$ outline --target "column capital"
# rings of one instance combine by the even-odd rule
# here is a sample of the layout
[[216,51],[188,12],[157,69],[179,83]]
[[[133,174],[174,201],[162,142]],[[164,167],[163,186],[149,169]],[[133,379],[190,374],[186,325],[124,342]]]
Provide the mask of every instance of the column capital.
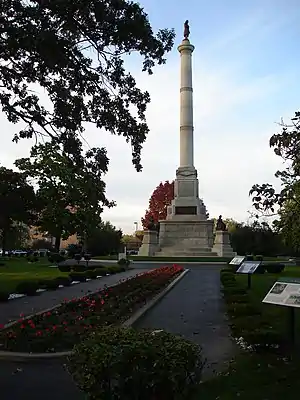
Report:
[[184,39],[178,47],[179,48],[177,48],[180,53],[184,52],[188,52],[191,53],[194,51],[195,47],[191,44],[190,45],[190,41],[188,39]]

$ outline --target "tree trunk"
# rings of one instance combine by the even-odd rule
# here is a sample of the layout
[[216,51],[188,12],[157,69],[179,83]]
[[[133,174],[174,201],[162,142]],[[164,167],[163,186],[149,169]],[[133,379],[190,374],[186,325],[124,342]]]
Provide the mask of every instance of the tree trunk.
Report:
[[56,236],[55,237],[55,243],[54,247],[56,252],[58,253],[60,249],[61,238],[61,234],[60,234]]
[[7,243],[7,229],[3,229],[2,232],[2,256],[4,257],[5,255]]

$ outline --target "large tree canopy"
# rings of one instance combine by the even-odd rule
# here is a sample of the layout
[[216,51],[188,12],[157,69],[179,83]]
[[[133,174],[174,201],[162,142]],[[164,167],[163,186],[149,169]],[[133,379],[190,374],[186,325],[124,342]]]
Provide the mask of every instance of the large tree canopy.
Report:
[[4,167],[0,167],[0,220],[1,242],[3,253],[6,249],[8,244],[8,237],[16,223],[33,224],[37,216],[39,203],[37,201],[33,187],[27,182],[25,175]]
[[[59,144],[45,143],[33,147],[29,158],[20,159],[15,162],[16,166],[28,177],[33,178],[38,187],[37,194],[43,205],[43,210],[39,213],[38,226],[42,231],[46,231],[57,239],[55,246],[59,250],[60,238],[66,239],[72,234],[77,233],[84,237],[90,230],[97,226],[101,220],[100,215],[103,210],[103,206],[113,207],[114,203],[107,200],[105,194],[105,184],[102,179],[102,175],[107,171],[108,160],[105,149],[90,149],[83,155],[79,155],[77,164],[72,163],[66,155]],[[81,143],[79,147],[81,153]]]
[[281,133],[273,135],[270,139],[270,147],[273,148],[275,154],[280,157],[284,163],[285,169],[276,172],[275,177],[280,179],[281,186],[281,190],[277,191],[268,183],[253,185],[250,191],[255,209],[259,212],[264,213],[275,213],[275,207],[277,206],[282,207],[287,202],[292,201],[300,206],[299,196],[298,196],[300,188],[300,112],[296,112],[295,116],[292,120],[290,125],[281,124],[282,128]]
[[299,227],[300,215],[300,112],[296,112],[289,125],[281,124],[282,132],[274,135],[270,139],[270,147],[274,149],[275,154],[283,160],[284,169],[275,173],[275,177],[280,180],[281,187],[279,191],[276,191],[273,186],[267,183],[254,185],[250,191],[255,209],[257,217],[264,215],[276,215],[280,218],[273,223],[283,237],[285,244],[291,247],[297,253],[300,248],[300,231]]
[[[132,1],[117,0],[11,0],[0,2],[0,104],[9,121],[14,123],[24,122],[26,126],[21,131],[16,133],[15,140],[45,135],[55,143],[61,143],[66,154],[71,154],[74,163],[80,155],[78,139],[85,129],[85,123],[94,123],[96,127],[124,137],[131,144],[133,163],[138,171],[141,170],[141,147],[146,138],[148,130],[145,120],[146,105],[150,102],[149,94],[140,90],[131,74],[124,69],[124,55],[136,52],[143,56],[142,69],[151,74],[154,66],[165,62],[165,53],[171,50],[174,38],[174,31],[165,29],[159,31],[157,35],[153,33],[148,17],[139,4]],[[40,86],[48,98],[43,102],[35,90]]]

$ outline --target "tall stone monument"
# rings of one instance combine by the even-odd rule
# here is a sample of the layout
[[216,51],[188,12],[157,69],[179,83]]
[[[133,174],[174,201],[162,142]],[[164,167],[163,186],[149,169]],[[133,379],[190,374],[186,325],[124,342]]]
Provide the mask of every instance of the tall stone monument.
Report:
[[154,255],[161,256],[219,256],[216,250],[212,251],[214,238],[213,231],[214,221],[208,218],[208,214],[204,203],[199,197],[199,185],[197,171],[194,165],[194,149],[193,102],[192,69],[192,54],[194,50],[194,46],[190,43],[189,38],[190,31],[188,20],[184,25],[184,38],[178,48],[181,60],[180,109],[180,164],[176,172],[176,176],[174,188],[174,199],[168,208],[166,220],[159,221],[160,223],[158,250]]

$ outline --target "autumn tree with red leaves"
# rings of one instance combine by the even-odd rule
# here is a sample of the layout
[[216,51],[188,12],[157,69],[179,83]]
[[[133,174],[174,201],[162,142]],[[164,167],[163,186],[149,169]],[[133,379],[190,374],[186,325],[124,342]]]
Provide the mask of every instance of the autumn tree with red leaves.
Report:
[[165,220],[167,215],[167,208],[171,203],[174,198],[174,181],[170,182],[165,180],[165,183],[160,183],[153,192],[150,198],[149,202],[149,206],[145,213],[145,217],[141,219],[144,230],[145,228],[146,230],[152,216],[156,224],[160,220]]

